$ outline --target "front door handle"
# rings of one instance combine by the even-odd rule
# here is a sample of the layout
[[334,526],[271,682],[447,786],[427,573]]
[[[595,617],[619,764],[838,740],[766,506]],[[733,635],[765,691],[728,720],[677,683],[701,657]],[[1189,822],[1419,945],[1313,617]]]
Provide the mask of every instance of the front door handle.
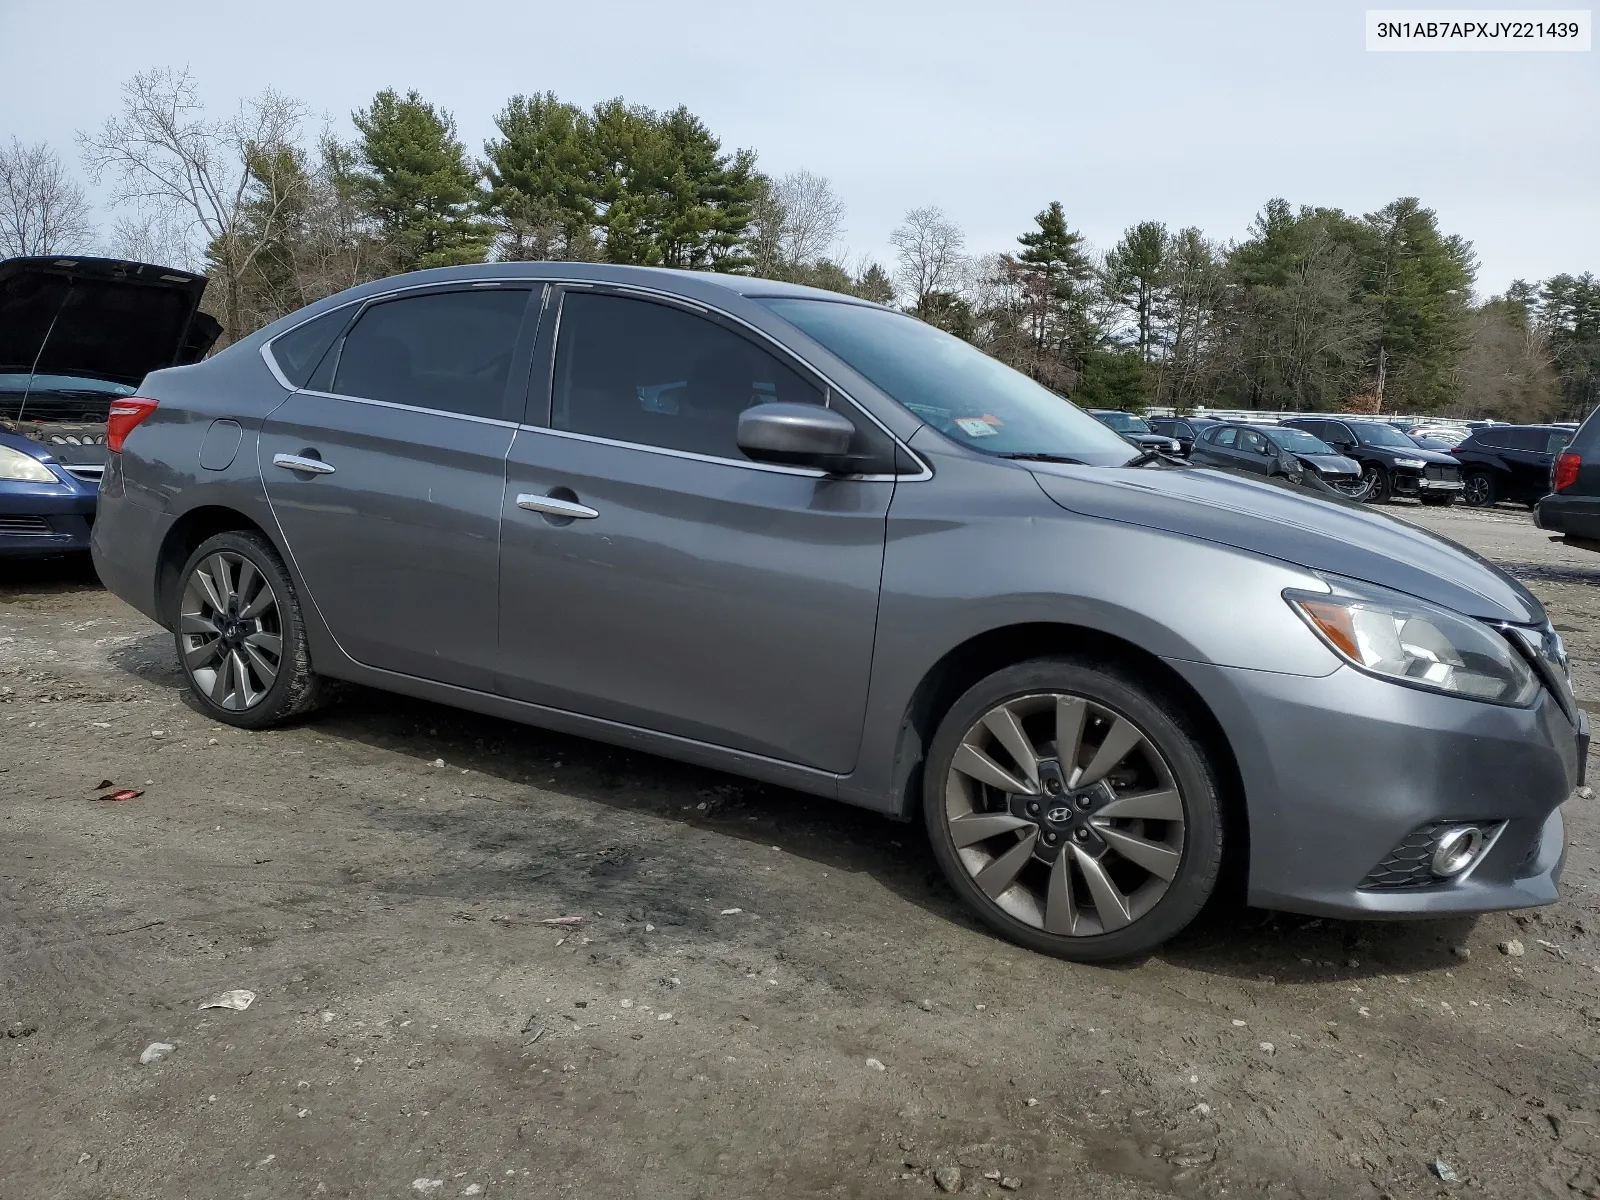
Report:
[[333,466],[319,459],[287,454],[276,454],[272,461],[275,466],[293,471],[322,475],[332,474],[336,471]]
[[571,519],[589,519],[596,518],[600,515],[599,511],[576,501],[548,495],[518,494],[516,502],[518,507],[550,516]]

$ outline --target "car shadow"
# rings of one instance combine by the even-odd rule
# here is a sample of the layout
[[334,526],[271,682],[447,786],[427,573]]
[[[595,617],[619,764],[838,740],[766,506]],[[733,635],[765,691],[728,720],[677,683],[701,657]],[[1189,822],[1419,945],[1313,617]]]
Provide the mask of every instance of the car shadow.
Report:
[[[463,792],[444,811],[375,795],[361,799],[370,818],[410,832],[447,840],[458,853],[437,855],[438,867],[424,879],[410,876],[389,885],[407,893],[504,900],[556,871],[574,902],[639,909],[671,924],[701,924],[707,880],[677,871],[653,883],[637,877],[638,858],[661,854],[655,845],[631,844],[630,823],[610,816],[647,816],[763,847],[775,847],[834,871],[864,874],[938,920],[984,931],[943,879],[918,819],[908,822],[819,797],[591,740],[355,685],[343,685],[336,701],[303,723],[319,737],[410,757],[422,770],[442,759],[451,773],[437,776]],[[1220,889],[1195,922],[1151,956],[1102,968],[1133,971],[1153,960],[1183,969],[1247,980],[1293,983],[1450,969],[1477,918],[1406,922],[1369,922],[1311,918],[1248,907],[1235,880]],[[614,831],[601,836],[570,829],[535,837],[503,799],[492,799],[464,771],[511,786],[553,791],[607,811],[593,826]],[[184,685],[166,634],[160,632],[112,649],[112,663],[147,682],[178,691],[189,709],[204,716]],[[540,810],[528,809],[527,824],[547,822]]]
[[87,551],[36,558],[0,558],[0,603],[15,598],[15,593],[34,595],[102,589],[90,556]]

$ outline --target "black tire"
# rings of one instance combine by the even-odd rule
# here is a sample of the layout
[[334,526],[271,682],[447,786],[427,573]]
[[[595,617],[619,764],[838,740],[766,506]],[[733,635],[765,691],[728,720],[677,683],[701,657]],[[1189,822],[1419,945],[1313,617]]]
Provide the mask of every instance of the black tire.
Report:
[[1433,507],[1448,507],[1454,504],[1456,499],[1456,493],[1445,493],[1443,494],[1424,494],[1420,497],[1422,504]]
[[[171,601],[170,618],[181,668],[198,707],[211,718],[242,728],[259,729],[277,725],[309,713],[327,700],[330,684],[313,673],[295,586],[275,549],[263,535],[252,531],[231,531],[216,535],[202,543],[185,562]],[[249,685],[227,691],[227,668],[212,671],[213,680],[222,675],[222,701],[214,697],[215,687],[203,687],[197,672],[207,669],[206,662],[195,663],[207,646],[215,644],[208,634],[192,632],[193,626],[187,627],[184,615],[192,581],[205,592],[195,575],[203,564],[210,564],[219,555],[249,563],[274,593],[276,619],[271,630],[279,640],[275,676],[251,701],[230,707],[227,700],[248,693]],[[261,682],[259,675],[246,675],[253,682]],[[241,629],[247,622],[233,622]]]
[[[1145,955],[1182,930],[1200,912],[1216,886],[1223,862],[1224,820],[1218,776],[1194,722],[1183,707],[1119,664],[1071,656],[1035,659],[1005,668],[976,683],[950,707],[934,736],[923,775],[923,813],[935,856],[952,888],[987,926],[1017,944],[1050,955],[1078,962],[1102,962]],[[1098,931],[1099,920],[1088,934],[1054,934],[1009,912],[984,892],[958,850],[947,806],[946,790],[956,752],[975,725],[999,705],[1052,693],[1077,698],[1130,722],[1162,759],[1181,798],[1183,817],[1182,847],[1176,871],[1157,900],[1128,924],[1108,932]],[[1063,802],[1070,792],[1058,792],[1054,814],[1072,806]],[[1061,855],[1072,847],[1063,833]],[[1027,831],[1012,834],[1020,842]]]
[[1499,501],[1499,489],[1493,476],[1487,471],[1472,471],[1465,477],[1462,498],[1467,506],[1475,508],[1491,508]]
[[1363,469],[1363,479],[1368,489],[1364,498],[1366,503],[1388,503],[1391,498],[1391,488],[1387,469],[1380,466],[1368,466]]

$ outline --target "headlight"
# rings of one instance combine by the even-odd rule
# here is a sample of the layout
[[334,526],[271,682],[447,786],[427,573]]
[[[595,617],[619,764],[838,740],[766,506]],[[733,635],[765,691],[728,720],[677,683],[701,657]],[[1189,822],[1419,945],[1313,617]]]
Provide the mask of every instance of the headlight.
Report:
[[1331,594],[1287,590],[1283,597],[1339,656],[1362,670],[1402,684],[1497,704],[1521,707],[1532,703],[1541,686],[1529,663],[1499,632],[1477,621],[1394,592],[1352,582],[1332,581],[1335,589]]
[[1398,458],[1393,462],[1396,467],[1407,468],[1422,469],[1426,466],[1423,460],[1411,458]]
[[0,481],[60,483],[59,478],[38,460],[11,447],[0,445]]

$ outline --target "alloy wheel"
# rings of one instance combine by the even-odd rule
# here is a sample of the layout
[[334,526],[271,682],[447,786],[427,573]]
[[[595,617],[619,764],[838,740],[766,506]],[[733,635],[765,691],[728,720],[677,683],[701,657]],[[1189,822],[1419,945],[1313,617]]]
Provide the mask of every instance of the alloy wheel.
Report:
[[1467,476],[1463,488],[1463,498],[1467,505],[1474,507],[1487,507],[1494,502],[1494,485],[1492,480],[1487,474],[1476,472]]
[[278,596],[269,580],[250,560],[237,552],[222,550],[196,563],[185,585],[180,613],[180,643],[185,667],[197,690],[222,710],[243,711],[257,706],[272,688],[282,666],[283,632]]
[[1008,700],[990,710],[968,730],[956,749],[945,784],[945,816],[959,861],[988,900],[1013,918],[1049,934],[1083,937],[1112,932],[1138,921],[1162,899],[1182,864],[1185,842],[1185,801],[1170,767],[1146,733],[1125,716],[1096,701],[1065,693],[1040,693]]

